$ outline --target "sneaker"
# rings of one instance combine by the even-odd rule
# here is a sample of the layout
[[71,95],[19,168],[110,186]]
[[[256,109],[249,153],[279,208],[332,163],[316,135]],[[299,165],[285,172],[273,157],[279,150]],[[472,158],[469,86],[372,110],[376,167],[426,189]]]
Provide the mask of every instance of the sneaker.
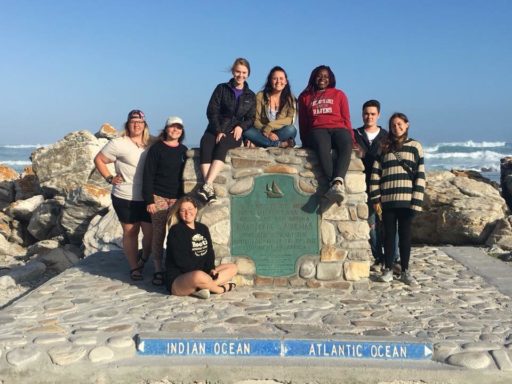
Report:
[[332,202],[335,202],[339,204],[337,205],[342,205],[341,204],[345,198],[345,187],[342,181],[338,178],[333,181],[333,182],[331,186],[327,192],[326,191],[325,197]]
[[391,282],[393,279],[393,273],[391,269],[385,269],[383,273],[380,278],[380,281],[383,282]]
[[376,261],[370,266],[370,270],[373,272],[382,272],[383,266],[384,265],[377,261]]
[[397,276],[401,276],[402,270],[401,265],[399,263],[395,263],[393,266],[392,271],[393,269],[393,274]]
[[205,183],[197,192],[197,193],[201,199],[208,203],[216,202],[217,198],[213,187],[213,185]]
[[415,282],[410,273],[407,269],[406,271],[402,272],[400,276],[400,281],[405,284],[408,285],[413,285]]
[[191,296],[193,296],[202,299],[206,299],[210,298],[210,291],[207,289],[201,289],[192,293]]

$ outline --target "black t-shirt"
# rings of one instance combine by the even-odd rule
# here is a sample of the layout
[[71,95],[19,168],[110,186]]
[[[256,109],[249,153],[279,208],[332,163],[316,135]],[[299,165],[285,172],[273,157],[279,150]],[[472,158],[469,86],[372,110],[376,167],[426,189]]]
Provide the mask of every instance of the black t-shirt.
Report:
[[154,203],[153,194],[167,198],[179,198],[182,194],[182,176],[187,147],[180,143],[177,147],[171,147],[163,143],[163,141],[158,141],[150,147],[145,161],[142,192],[146,204]]

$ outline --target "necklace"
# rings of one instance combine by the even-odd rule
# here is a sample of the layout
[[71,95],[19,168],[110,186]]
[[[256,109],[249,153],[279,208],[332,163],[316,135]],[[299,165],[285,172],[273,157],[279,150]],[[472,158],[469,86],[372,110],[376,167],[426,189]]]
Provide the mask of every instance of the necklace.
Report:
[[280,94],[276,95],[270,95],[269,100],[269,104],[270,110],[277,111],[279,110],[280,102]]
[[143,148],[144,146],[144,144],[143,143],[139,143],[135,141],[132,137],[129,137],[133,144],[134,144],[138,147],[136,148]]

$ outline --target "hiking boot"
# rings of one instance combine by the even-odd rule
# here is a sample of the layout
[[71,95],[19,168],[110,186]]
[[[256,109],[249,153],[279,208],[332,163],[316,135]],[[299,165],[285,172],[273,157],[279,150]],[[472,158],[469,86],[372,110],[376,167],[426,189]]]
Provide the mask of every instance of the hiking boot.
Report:
[[400,281],[405,284],[408,285],[412,285],[416,283],[408,270],[405,271],[400,274]]
[[379,280],[382,282],[391,282],[393,279],[393,273],[391,269],[385,269]]
[[207,289],[201,289],[192,293],[191,296],[193,296],[202,299],[206,299],[210,298],[210,291]]
[[343,179],[339,178],[335,178],[331,185],[331,186],[327,192],[326,191],[325,197],[332,202],[336,202],[338,205],[342,205],[341,204],[345,198],[345,187],[343,181]]
[[205,183],[197,192],[197,193],[201,198],[204,202],[211,203],[217,201],[217,198],[212,184],[207,184]]

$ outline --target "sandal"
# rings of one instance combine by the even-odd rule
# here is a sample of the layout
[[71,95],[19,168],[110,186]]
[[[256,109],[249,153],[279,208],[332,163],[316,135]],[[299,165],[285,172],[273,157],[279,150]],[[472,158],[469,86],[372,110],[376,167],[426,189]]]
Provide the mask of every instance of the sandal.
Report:
[[130,276],[131,280],[136,281],[138,281],[143,280],[143,276],[141,272],[142,271],[142,267],[140,266],[136,268],[135,268],[130,271]]
[[162,286],[164,283],[164,276],[163,272],[155,272],[153,275],[152,284],[156,286]]
[[229,283],[227,283],[228,288],[227,289],[225,285],[220,286],[223,288],[223,293],[225,293],[233,290],[236,286],[236,284],[231,282]]
[[137,256],[137,264],[141,270],[143,269],[145,264],[149,259],[149,255],[145,258],[143,257],[144,255],[142,250],[139,250]]

